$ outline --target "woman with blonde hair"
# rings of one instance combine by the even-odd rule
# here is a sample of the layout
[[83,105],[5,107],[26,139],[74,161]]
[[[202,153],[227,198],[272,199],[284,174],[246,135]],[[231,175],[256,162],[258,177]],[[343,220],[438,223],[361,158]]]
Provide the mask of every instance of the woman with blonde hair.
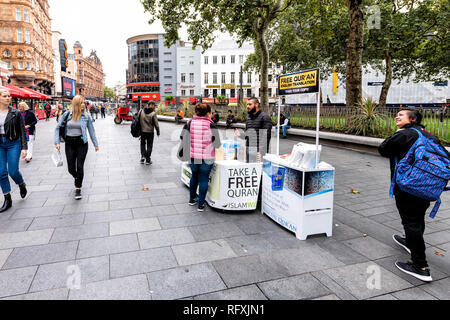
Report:
[[25,102],[21,102],[18,106],[23,118],[26,132],[27,136],[28,146],[27,156],[26,156],[25,160],[28,164],[31,161],[33,153],[33,148],[35,137],[35,131],[36,133],[35,125],[36,125],[38,121],[34,113],[33,113]]
[[0,88],[0,185],[5,198],[3,206],[0,209],[1,213],[12,207],[11,189],[8,174],[18,186],[19,185],[21,198],[25,198],[27,191],[25,182],[19,170],[19,161],[20,157],[25,158],[28,148],[25,128],[23,119],[19,111],[10,106],[11,98],[9,91]]
[[55,141],[56,149],[60,151],[60,129],[64,122],[65,126],[63,137],[66,143],[66,147],[65,149],[69,173],[75,178],[75,199],[79,200],[82,198],[81,191],[84,174],[84,164],[88,150],[88,141],[87,132],[88,130],[96,152],[99,150],[98,143],[96,136],[92,117],[87,113],[85,102],[85,97],[78,95],[72,99],[72,109],[63,114],[55,130]]

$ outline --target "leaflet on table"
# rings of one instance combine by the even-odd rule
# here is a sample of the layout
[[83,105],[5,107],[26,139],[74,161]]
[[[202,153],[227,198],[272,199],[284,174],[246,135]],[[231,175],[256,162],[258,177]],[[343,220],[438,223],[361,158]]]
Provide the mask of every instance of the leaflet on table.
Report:
[[[283,165],[301,169],[311,169],[315,168],[316,152],[316,146],[314,145],[302,143],[299,143],[294,146],[290,155],[283,156],[279,156],[271,154],[267,154],[266,157],[269,161],[275,161],[278,163]],[[319,160],[322,147],[323,146],[319,146]]]

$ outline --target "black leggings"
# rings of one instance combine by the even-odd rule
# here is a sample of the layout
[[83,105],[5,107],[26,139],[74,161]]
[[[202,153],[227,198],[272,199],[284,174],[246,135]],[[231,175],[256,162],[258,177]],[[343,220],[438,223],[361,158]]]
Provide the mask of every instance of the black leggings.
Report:
[[84,143],[81,137],[66,137],[66,147],[65,149],[69,173],[74,177],[75,181],[75,188],[81,188],[82,186],[84,175],[84,164],[88,150],[88,143]]
[[154,135],[154,133],[141,132],[141,156],[147,160],[145,161],[150,161],[153,147]]

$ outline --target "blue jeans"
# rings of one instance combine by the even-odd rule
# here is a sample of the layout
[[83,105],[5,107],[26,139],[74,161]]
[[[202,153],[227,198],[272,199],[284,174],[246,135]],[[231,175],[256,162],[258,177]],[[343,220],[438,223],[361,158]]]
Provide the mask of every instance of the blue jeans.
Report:
[[190,201],[193,201],[196,197],[197,191],[197,187],[199,190],[198,199],[198,206],[204,206],[205,202],[206,195],[208,190],[209,178],[213,165],[214,164],[208,164],[204,161],[200,164],[194,163],[193,160],[190,165],[192,173],[192,176],[190,182]]
[[3,194],[7,194],[11,192],[11,187],[8,176],[9,175],[17,185],[23,184],[24,182],[23,178],[19,170],[19,163],[21,152],[21,140],[19,139],[13,142],[10,141],[5,138],[0,138],[0,185],[2,189]]
[[282,127],[283,133],[283,137],[286,137],[287,135],[287,130],[291,128],[291,126],[284,126]]

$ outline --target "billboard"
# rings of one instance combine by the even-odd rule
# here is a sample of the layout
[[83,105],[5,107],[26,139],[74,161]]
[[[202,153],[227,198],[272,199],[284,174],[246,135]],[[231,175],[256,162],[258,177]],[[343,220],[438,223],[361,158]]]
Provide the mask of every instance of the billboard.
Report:
[[64,77],[62,77],[62,95],[65,97],[69,97],[71,98],[76,96],[76,82],[75,80]]
[[283,75],[279,76],[279,95],[299,94],[308,93],[315,93],[319,92],[319,69],[311,69],[291,74]]
[[59,42],[59,51],[60,55],[61,71],[62,71],[66,72],[68,67],[69,67],[68,62],[68,58],[67,45],[64,39],[60,39]]

